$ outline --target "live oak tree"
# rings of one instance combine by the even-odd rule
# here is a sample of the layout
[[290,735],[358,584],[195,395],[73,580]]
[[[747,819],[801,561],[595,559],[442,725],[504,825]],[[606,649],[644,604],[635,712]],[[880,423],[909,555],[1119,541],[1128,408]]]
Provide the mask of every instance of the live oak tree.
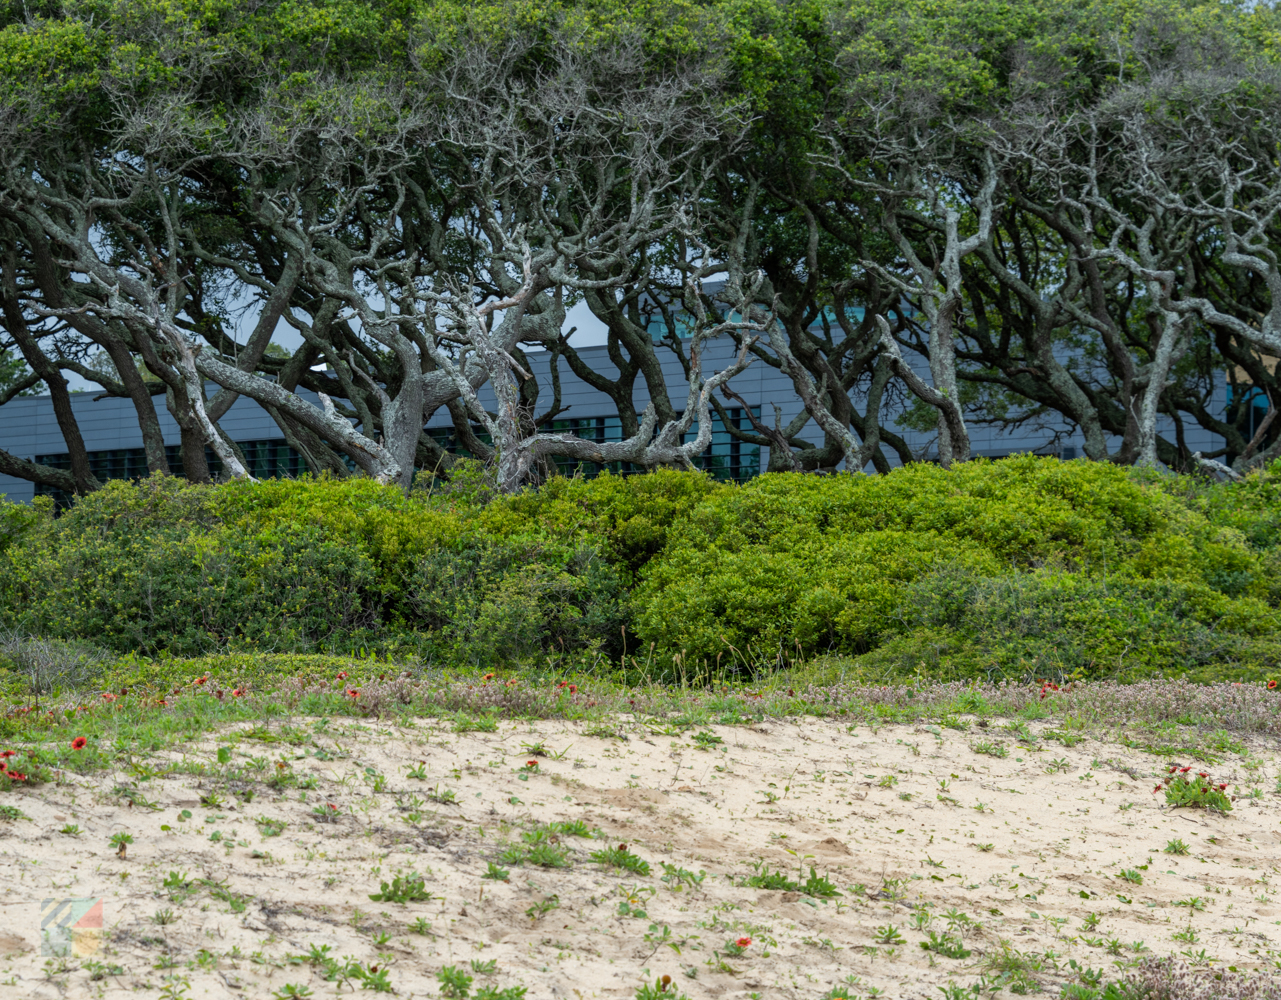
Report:
[[[514,490],[564,462],[690,465],[709,444],[713,412],[728,433],[770,450],[770,469],[886,468],[916,458],[903,429],[932,428],[932,451],[945,466],[971,457],[970,428],[985,423],[1081,433],[1091,459],[1240,470],[1281,453],[1275,357],[1281,352],[1276,175],[1277,18],[1271,6],[1152,0],[1137,4],[717,0],[703,4],[373,2],[228,4],[209,0],[89,0],[0,10],[0,373],[0,404],[39,386],[49,394],[70,460],[63,470],[0,453],[0,471],[73,493],[98,488],[71,404],[73,379],[133,403],[150,471],[171,473],[157,416],[158,396],[182,430],[182,475],[207,480],[206,446],[229,475],[248,475],[248,464],[219,424],[241,395],[261,405],[313,471],[361,472],[408,489],[416,469],[448,473],[450,458],[423,427],[443,407],[466,448],[494,463],[503,489]],[[621,441],[597,442],[550,426],[566,415],[557,379],[542,387],[529,371],[536,349],[599,391],[619,418]],[[793,387],[799,416],[753,415],[731,381],[750,364],[774,366]],[[612,373],[594,369],[567,336],[566,309],[579,300],[604,324]],[[1218,453],[1193,456],[1184,439],[1189,422],[1223,437]],[[670,399],[663,360],[675,356],[687,378],[683,409]],[[727,368],[706,371],[707,346],[717,337],[735,344]],[[1215,403],[1224,372],[1237,390],[1227,413]],[[283,324],[302,344],[282,353],[271,339]],[[1252,392],[1269,401],[1263,423],[1249,423]]]

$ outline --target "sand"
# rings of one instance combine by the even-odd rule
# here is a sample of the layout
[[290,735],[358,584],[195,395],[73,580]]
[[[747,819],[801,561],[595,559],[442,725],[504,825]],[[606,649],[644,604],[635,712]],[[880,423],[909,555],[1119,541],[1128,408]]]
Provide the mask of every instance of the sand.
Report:
[[[706,737],[617,719],[612,739],[595,723],[503,723],[492,733],[454,733],[447,722],[425,719],[408,728],[329,719],[222,733],[179,754],[158,754],[138,770],[78,777],[4,797],[29,817],[0,825],[0,997],[163,996],[267,998],[289,983],[323,996],[355,992],[361,982],[325,980],[323,967],[303,958],[314,945],[380,972],[399,997],[442,996],[437,972],[452,965],[475,977],[469,989],[527,987],[529,998],[628,998],[663,974],[687,997],[817,998],[847,980],[851,996],[932,997],[1029,956],[1027,972],[1052,997],[1083,970],[1106,970],[1139,954],[1174,955],[1219,968],[1272,969],[1281,943],[1281,903],[1275,900],[1281,819],[1274,748],[1258,743],[1206,770],[1240,796],[1229,815],[1168,808],[1153,788],[1170,763],[1199,764],[1086,737],[1070,749],[1049,741],[1021,743],[996,720],[962,730],[929,726],[852,727],[810,718],[704,730]],[[547,822],[580,819],[602,831],[603,839],[558,836],[570,859],[566,870],[507,864],[509,882],[481,878],[506,844]],[[66,898],[102,900],[103,934],[78,933],[79,957],[41,954],[41,903]],[[755,866],[804,882],[812,868],[842,895],[830,898],[743,886]],[[422,875],[430,900],[404,904],[371,901],[382,882],[409,871]],[[653,867],[648,878],[590,861],[589,853],[622,844]],[[931,932],[970,953],[956,958],[921,949]],[[662,861],[704,878],[696,885],[663,880]],[[123,860],[107,841],[117,831],[133,836]],[[982,741],[1006,748],[1004,759],[974,751]],[[726,942],[751,938],[741,955],[726,955]],[[1162,851],[1176,837],[1190,847],[1182,856]],[[230,764],[217,763],[219,746],[232,749]],[[227,783],[238,768],[254,780]],[[428,799],[451,790],[454,803]],[[256,789],[248,804],[234,793]]]

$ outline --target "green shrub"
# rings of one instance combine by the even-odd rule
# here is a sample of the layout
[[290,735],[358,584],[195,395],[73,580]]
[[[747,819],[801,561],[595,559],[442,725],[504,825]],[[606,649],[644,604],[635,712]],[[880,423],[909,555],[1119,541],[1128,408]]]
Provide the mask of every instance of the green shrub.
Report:
[[206,487],[157,476],[134,486],[117,481],[75,503],[61,518],[27,518],[18,542],[0,552],[0,620],[18,631],[67,639],[87,638],[114,651],[190,655],[231,650],[274,652],[342,651],[404,647],[480,665],[526,659],[545,651],[591,650],[613,640],[622,626],[619,573],[596,553],[603,541],[587,534],[567,542],[532,525],[525,535],[487,533],[478,511],[443,510],[368,480],[296,480]]
[[1278,559],[1248,543],[1245,522],[1257,539],[1268,540],[1266,501],[1240,486],[1241,502],[1205,501],[1203,491],[1180,496],[1175,484],[1145,482],[1145,474],[1108,465],[1020,456],[998,462],[977,461],[952,470],[922,465],[875,477],[762,476],[743,487],[711,494],[691,515],[690,522],[644,570],[633,601],[635,629],[642,641],[692,664],[753,666],[801,655],[843,654],[867,675],[1018,676],[1227,669],[1255,677],[1275,667],[1281,647],[1275,610]]
[[568,538],[595,537],[603,541],[602,555],[629,575],[635,573],[667,546],[672,527],[682,532],[692,513],[710,497],[733,494],[735,487],[719,484],[703,474],[659,470],[645,475],[624,477],[605,475],[592,479],[556,477],[537,490],[497,500],[486,508],[480,518],[487,532],[504,535],[523,534],[533,525],[546,532]]
[[621,602],[622,588],[618,573],[589,546],[573,547],[549,541],[517,538],[438,548],[421,558],[406,579],[397,616],[403,625],[428,631],[453,662],[471,662],[477,665],[527,660],[560,643],[571,649],[589,649],[612,643],[623,623]]
[[[202,487],[159,475],[133,485],[114,481],[55,518],[49,504],[0,506],[0,688],[56,685],[79,671],[121,685],[187,681],[193,664],[170,668],[166,656],[184,656],[249,684],[279,674],[333,675],[344,666],[332,656],[370,656],[482,668],[610,661],[630,671],[751,672],[804,661],[865,677],[1132,676],[1161,672],[1253,679],[1275,673],[1281,660],[1281,463],[1238,484],[1220,485],[1095,463],[1017,456],[946,469],[920,464],[882,476],[765,475],[743,486],[719,484],[702,474],[667,471],[629,477],[559,478],[511,497],[495,496],[486,470],[466,462],[449,482],[404,493],[366,479],[305,479]],[[47,670],[32,659],[32,650],[58,653]]]
[[116,481],[77,502],[61,517],[34,525],[21,542],[0,553],[6,611],[13,625],[24,631],[67,639],[86,638],[118,651],[197,653],[236,647],[289,650],[322,648],[328,637],[359,632],[374,622],[380,578],[366,538],[319,505],[313,517],[245,515],[237,505],[268,508],[280,493],[308,490],[319,500],[335,500],[336,483],[263,483],[261,497],[240,496],[258,487],[234,483],[224,487],[192,486],[158,475],[135,486]]
[[899,630],[876,649],[856,659],[866,676],[918,674],[936,679],[1027,677],[1064,678],[1105,674],[1130,679],[1162,672],[1188,672],[1206,679],[1226,677],[1264,679],[1281,659],[1277,611],[1255,598],[1230,599],[1203,583],[1092,575],[1045,569],[984,578],[948,571],[931,574],[905,588],[899,608]]

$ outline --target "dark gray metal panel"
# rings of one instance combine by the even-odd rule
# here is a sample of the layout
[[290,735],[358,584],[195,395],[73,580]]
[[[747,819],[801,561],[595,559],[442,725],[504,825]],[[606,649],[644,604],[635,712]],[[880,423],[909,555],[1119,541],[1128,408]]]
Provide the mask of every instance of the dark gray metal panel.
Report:
[[35,492],[34,484],[29,482],[2,475],[0,475],[0,499],[18,503],[29,503],[34,498]]

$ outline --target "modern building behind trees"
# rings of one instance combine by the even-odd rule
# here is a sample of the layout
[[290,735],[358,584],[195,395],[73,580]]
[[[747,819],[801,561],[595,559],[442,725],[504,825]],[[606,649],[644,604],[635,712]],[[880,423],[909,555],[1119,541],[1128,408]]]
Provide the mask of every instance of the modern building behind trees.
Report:
[[[742,403],[759,419],[772,423],[776,405],[785,424],[803,410],[788,378],[759,361],[731,381],[732,390],[743,402],[721,400],[727,422],[715,412],[711,444],[696,463],[718,479],[744,481],[763,472],[769,465],[769,448],[740,439],[732,431],[750,432],[753,424]],[[72,403],[94,474],[100,481],[146,477],[147,464],[134,407],[128,398],[106,397],[88,391],[71,394]],[[219,422],[224,435],[238,446],[250,474],[257,478],[292,477],[309,471],[303,458],[290,447],[270,415],[254,401],[242,396]],[[57,468],[67,468],[67,451],[47,394],[16,398],[0,408],[0,449]],[[997,458],[1024,451],[1070,459],[1081,457],[1080,434],[1051,413],[1050,418],[1004,429],[995,424],[976,424],[972,429],[975,457]],[[583,382],[560,357],[557,368],[562,411],[546,427],[602,442],[622,440],[621,423],[608,398]],[[426,425],[427,432],[452,454],[467,454],[447,410],[441,408]],[[51,495],[65,503],[64,492],[0,474],[0,492],[13,501],[28,501],[35,495]],[[165,410],[160,396],[157,406],[171,469],[181,474],[179,428]],[[532,351],[527,356],[540,386],[539,400],[552,400],[551,354]],[[683,405],[686,388],[681,364],[672,356],[665,365],[672,405]],[[899,427],[921,460],[934,460],[932,433]],[[1212,453],[1222,440],[1194,425],[1186,430],[1186,447]],[[579,348],[582,359],[606,374],[614,373],[606,346]],[[732,359],[732,344],[720,341],[708,347],[708,370],[719,370]],[[555,463],[560,474],[598,474],[599,466],[562,460]],[[216,456],[207,449],[211,474],[217,477],[222,471]],[[1225,384],[1219,396],[1219,406],[1226,407],[1232,394]],[[492,393],[481,392],[483,402],[493,408]],[[1266,411],[1256,406],[1256,425]],[[1161,430],[1173,437],[1168,419]],[[314,393],[299,393],[316,404]],[[545,402],[536,409],[539,415],[549,407]],[[902,464],[897,455],[890,456],[893,465]],[[647,400],[638,396],[638,409]],[[483,440],[484,431],[472,428]]]

